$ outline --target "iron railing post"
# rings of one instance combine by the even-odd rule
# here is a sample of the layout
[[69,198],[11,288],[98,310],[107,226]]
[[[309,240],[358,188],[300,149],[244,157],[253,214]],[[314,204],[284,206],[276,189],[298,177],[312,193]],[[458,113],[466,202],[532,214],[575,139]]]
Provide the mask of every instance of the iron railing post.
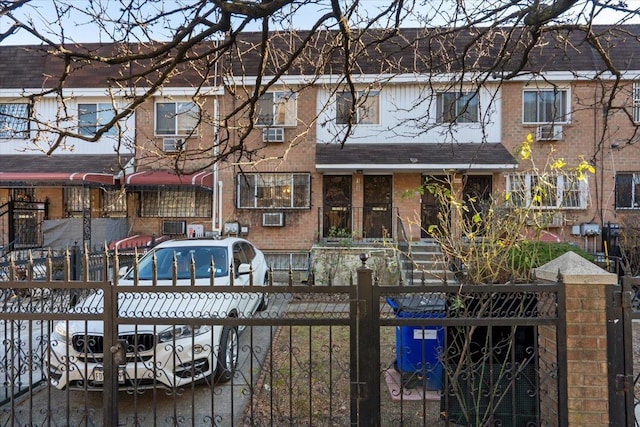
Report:
[[119,426],[118,413],[118,392],[119,388],[118,375],[119,366],[117,366],[115,355],[118,351],[117,342],[117,315],[118,311],[117,302],[117,293],[114,285],[104,286],[104,335],[103,358],[104,379],[103,398],[103,406],[104,410],[103,415],[104,426]]
[[352,324],[350,337],[351,369],[351,424],[360,427],[379,426],[381,421],[380,400],[380,316],[379,291],[372,281],[372,270],[366,266],[367,254],[360,254],[362,264],[357,270],[357,283],[352,293],[351,314]]

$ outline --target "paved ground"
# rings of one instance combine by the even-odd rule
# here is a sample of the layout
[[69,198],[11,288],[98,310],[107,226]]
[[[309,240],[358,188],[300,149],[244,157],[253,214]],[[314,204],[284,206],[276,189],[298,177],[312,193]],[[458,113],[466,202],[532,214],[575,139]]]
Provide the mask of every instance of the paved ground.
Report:
[[[119,426],[160,426],[165,425],[226,427],[243,425],[242,418],[251,395],[250,389],[258,381],[262,364],[268,352],[275,329],[269,326],[254,326],[244,330],[240,337],[240,356],[237,374],[232,381],[221,385],[211,385],[201,384],[188,387],[178,392],[163,389],[145,390],[139,394],[119,393],[118,398]],[[34,425],[103,426],[103,394],[98,391],[61,391],[42,383],[29,398],[29,393],[14,400],[10,407],[0,407],[0,425]],[[275,316],[285,310],[287,301],[282,298],[272,298],[269,307],[264,315]]]

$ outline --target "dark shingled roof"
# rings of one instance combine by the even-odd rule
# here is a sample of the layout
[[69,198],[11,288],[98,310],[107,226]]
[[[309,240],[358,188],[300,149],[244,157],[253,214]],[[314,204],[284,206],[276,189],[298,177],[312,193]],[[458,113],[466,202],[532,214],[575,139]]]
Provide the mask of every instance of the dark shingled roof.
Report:
[[119,165],[118,159],[115,154],[104,155],[93,155],[71,154],[47,156],[43,155],[3,155],[0,164],[0,173],[19,172],[60,173],[104,173],[116,175],[120,173],[120,168],[125,166],[126,163],[131,160],[132,155],[121,155]]
[[[359,32],[359,41],[352,46],[355,61],[352,65],[351,73],[375,75],[401,73],[437,74],[462,72],[493,72],[505,76],[517,70],[525,72],[570,71],[605,71],[607,67],[593,40],[597,40],[611,65],[620,71],[640,70],[640,25],[596,26],[589,27],[545,30],[529,53],[532,37],[530,30],[525,27],[476,28],[472,29],[432,28],[370,29]],[[149,86],[171,60],[182,57],[173,50],[162,55],[149,53],[162,44],[135,44],[114,43],[67,46],[69,50],[98,59],[89,61],[77,55],[70,60],[72,71],[65,81],[64,87],[110,87]],[[344,75],[343,47],[340,33],[332,30],[313,33],[308,31],[276,32],[269,33],[267,74],[300,75]],[[52,48],[48,46],[0,46],[0,88],[56,88],[64,66],[64,58],[59,55],[47,54]],[[205,86],[212,86],[214,81],[216,46],[208,40],[190,48],[164,87],[198,86],[202,81]],[[255,76],[261,66],[263,34],[259,32],[242,32],[233,40],[227,40],[219,45],[229,49],[219,69],[220,73],[242,76]],[[298,59],[289,64],[293,54],[304,41],[308,42]],[[125,60],[130,52],[142,55],[137,61]],[[153,70],[154,65],[158,67],[147,76],[140,74],[144,70]],[[198,69],[192,67],[189,59],[194,59]],[[527,52],[527,61],[521,61]]]
[[[66,61],[70,61],[70,70],[61,86],[66,88],[149,87],[167,67],[163,64],[173,61],[175,54],[172,50],[162,55],[149,54],[161,44],[126,44],[122,43],[88,44],[68,46],[69,51],[79,54],[66,58],[48,46],[0,46],[0,89],[17,89],[30,88],[41,89],[58,87],[65,70]],[[164,83],[163,87],[183,87],[212,86],[215,79],[213,61],[208,55],[213,47],[213,43],[203,43],[189,51],[185,58],[181,58],[170,76]],[[137,60],[127,60],[131,55],[140,55]]]
[[318,144],[316,150],[316,168],[321,171],[333,169],[338,171],[342,167],[357,165],[361,166],[363,170],[368,168],[379,169],[389,166],[396,167],[396,171],[402,171],[402,166],[412,170],[436,170],[457,165],[469,169],[496,170],[508,168],[515,168],[517,161],[502,144],[488,143],[439,144],[435,143],[395,143],[391,144],[377,143],[350,143],[342,146],[338,144]]
[[[516,70],[526,72],[569,71],[593,71],[598,72],[606,70],[605,62],[592,43],[596,37],[611,64],[620,71],[640,69],[640,25],[605,26],[597,25],[589,27],[545,31],[529,52],[533,38],[527,27],[509,27],[462,29],[440,28],[401,28],[398,32],[388,29],[370,29],[362,33],[358,42],[353,44],[352,52],[357,59],[351,71],[356,74],[403,73],[416,73],[427,74],[489,71],[507,75]],[[302,74],[313,75],[320,74],[339,75],[344,73],[344,60],[340,33],[336,31],[326,31],[315,34],[303,31],[269,33],[269,61],[267,65],[267,74],[274,73],[286,63],[296,49],[308,36],[311,41],[298,60],[283,74],[290,75]],[[262,34],[258,32],[240,33],[235,43],[240,56],[234,53],[229,56],[225,66],[236,76],[245,75],[254,76],[260,68]],[[527,61],[521,61],[527,54]]]

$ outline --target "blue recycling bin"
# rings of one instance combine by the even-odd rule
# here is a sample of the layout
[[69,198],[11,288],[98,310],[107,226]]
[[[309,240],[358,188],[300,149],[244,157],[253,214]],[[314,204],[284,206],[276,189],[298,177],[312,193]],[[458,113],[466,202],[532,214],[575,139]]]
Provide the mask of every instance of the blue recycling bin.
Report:
[[[396,368],[401,374],[403,385],[410,388],[421,384],[428,390],[442,390],[442,364],[440,358],[444,343],[444,326],[396,326]],[[446,302],[439,294],[426,293],[397,297],[388,297],[387,302],[392,308],[397,318],[444,318],[446,313]]]

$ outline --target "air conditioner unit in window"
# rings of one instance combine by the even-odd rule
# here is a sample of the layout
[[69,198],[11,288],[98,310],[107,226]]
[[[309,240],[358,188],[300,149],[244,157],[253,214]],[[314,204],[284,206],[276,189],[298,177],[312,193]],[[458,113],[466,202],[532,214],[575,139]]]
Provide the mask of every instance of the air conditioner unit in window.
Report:
[[536,132],[536,140],[541,141],[557,141],[563,139],[563,125],[543,125],[537,127]]
[[266,227],[280,227],[284,226],[284,213],[263,213],[262,220],[262,225]]
[[166,152],[178,152],[182,150],[185,142],[184,138],[163,138],[163,151]]
[[284,128],[278,127],[268,127],[263,129],[263,142],[284,142]]
[[186,221],[178,220],[166,220],[162,222],[162,235],[176,235],[178,234],[183,235],[186,233]]

